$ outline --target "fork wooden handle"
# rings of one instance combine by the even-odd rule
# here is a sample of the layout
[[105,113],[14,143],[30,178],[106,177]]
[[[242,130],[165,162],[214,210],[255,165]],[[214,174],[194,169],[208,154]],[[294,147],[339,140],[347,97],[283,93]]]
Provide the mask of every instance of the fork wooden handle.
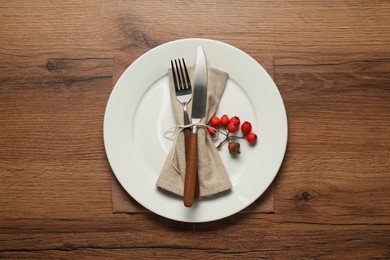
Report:
[[191,128],[187,127],[189,128],[184,128],[183,132],[184,132],[185,148],[185,153],[187,159],[188,156],[188,151],[189,143],[191,132]]
[[184,187],[184,196],[183,200],[186,207],[191,207],[193,203],[195,196],[197,173],[198,152],[197,145],[197,137],[198,137],[197,133],[191,133],[189,140],[187,152],[186,169]]

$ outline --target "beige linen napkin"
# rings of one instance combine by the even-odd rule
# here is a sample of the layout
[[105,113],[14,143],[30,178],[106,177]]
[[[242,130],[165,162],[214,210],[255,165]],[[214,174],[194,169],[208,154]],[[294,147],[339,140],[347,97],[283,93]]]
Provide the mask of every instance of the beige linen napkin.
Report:
[[[199,180],[200,196],[208,196],[228,190],[232,187],[231,183],[219,154],[212,139],[208,133],[206,128],[200,127],[198,131],[198,176]],[[185,151],[184,134],[181,130],[177,136],[169,152],[157,182],[157,186],[163,189],[178,195],[183,196],[184,188],[184,183],[186,164]],[[206,125],[213,115],[214,116],[226,85],[228,74],[222,71],[209,67],[208,72],[207,101],[205,117],[200,122]],[[169,69],[170,95],[176,122],[179,126],[184,124],[182,104],[177,101],[173,84],[172,72]],[[194,68],[189,68],[190,79],[193,85],[194,72]],[[192,100],[189,104],[189,115],[191,115]]]

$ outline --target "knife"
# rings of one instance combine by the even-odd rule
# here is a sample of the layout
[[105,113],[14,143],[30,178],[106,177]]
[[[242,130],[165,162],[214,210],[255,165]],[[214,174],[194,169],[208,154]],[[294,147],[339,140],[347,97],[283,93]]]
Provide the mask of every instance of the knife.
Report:
[[[192,99],[192,120],[191,118],[193,124],[199,123],[205,115],[207,99],[207,68],[205,56],[203,49],[200,45],[197,49],[195,71],[193,96]],[[184,186],[184,205],[187,207],[191,207],[195,196],[197,177],[198,151],[197,142],[197,138],[198,128],[195,124],[192,129],[189,141],[187,153],[187,159],[185,179]]]

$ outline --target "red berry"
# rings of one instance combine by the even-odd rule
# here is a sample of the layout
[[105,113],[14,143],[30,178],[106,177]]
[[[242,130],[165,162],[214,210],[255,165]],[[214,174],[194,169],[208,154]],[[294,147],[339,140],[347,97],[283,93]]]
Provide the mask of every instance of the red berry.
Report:
[[229,122],[230,123],[236,124],[238,127],[240,124],[240,118],[237,116],[235,116],[231,118]]
[[248,141],[248,142],[253,143],[257,140],[257,135],[253,133],[249,133],[249,135],[248,133],[246,137]]
[[233,123],[229,123],[227,128],[230,133],[234,133],[238,131],[239,127],[237,124]]
[[223,126],[225,126],[229,123],[229,119],[227,115],[223,115],[220,120],[220,124]]
[[213,136],[217,133],[217,129],[213,127],[207,127],[207,130],[210,135]]
[[221,120],[216,116],[212,117],[210,121],[212,126],[217,127],[220,123]]
[[251,123],[250,123],[246,121],[242,124],[241,129],[241,130],[244,134],[245,135],[249,134],[252,129],[252,127]]

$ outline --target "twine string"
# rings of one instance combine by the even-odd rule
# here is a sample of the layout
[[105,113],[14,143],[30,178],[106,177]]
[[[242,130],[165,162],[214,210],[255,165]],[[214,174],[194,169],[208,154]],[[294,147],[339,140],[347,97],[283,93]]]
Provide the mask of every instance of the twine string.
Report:
[[[164,137],[171,140],[176,140],[174,143],[174,149],[172,158],[171,163],[171,165],[178,174],[180,175],[182,174],[180,170],[176,164],[173,162],[177,161],[176,158],[177,157],[176,152],[177,139],[179,135],[183,130],[187,128],[191,128],[194,126],[199,127],[197,128],[202,128],[206,129],[212,127],[208,125],[203,123],[197,122],[199,123],[193,123],[185,125],[177,125],[170,128],[164,132]],[[216,135],[211,137],[212,139],[217,138],[219,133],[220,132],[216,131]]]

